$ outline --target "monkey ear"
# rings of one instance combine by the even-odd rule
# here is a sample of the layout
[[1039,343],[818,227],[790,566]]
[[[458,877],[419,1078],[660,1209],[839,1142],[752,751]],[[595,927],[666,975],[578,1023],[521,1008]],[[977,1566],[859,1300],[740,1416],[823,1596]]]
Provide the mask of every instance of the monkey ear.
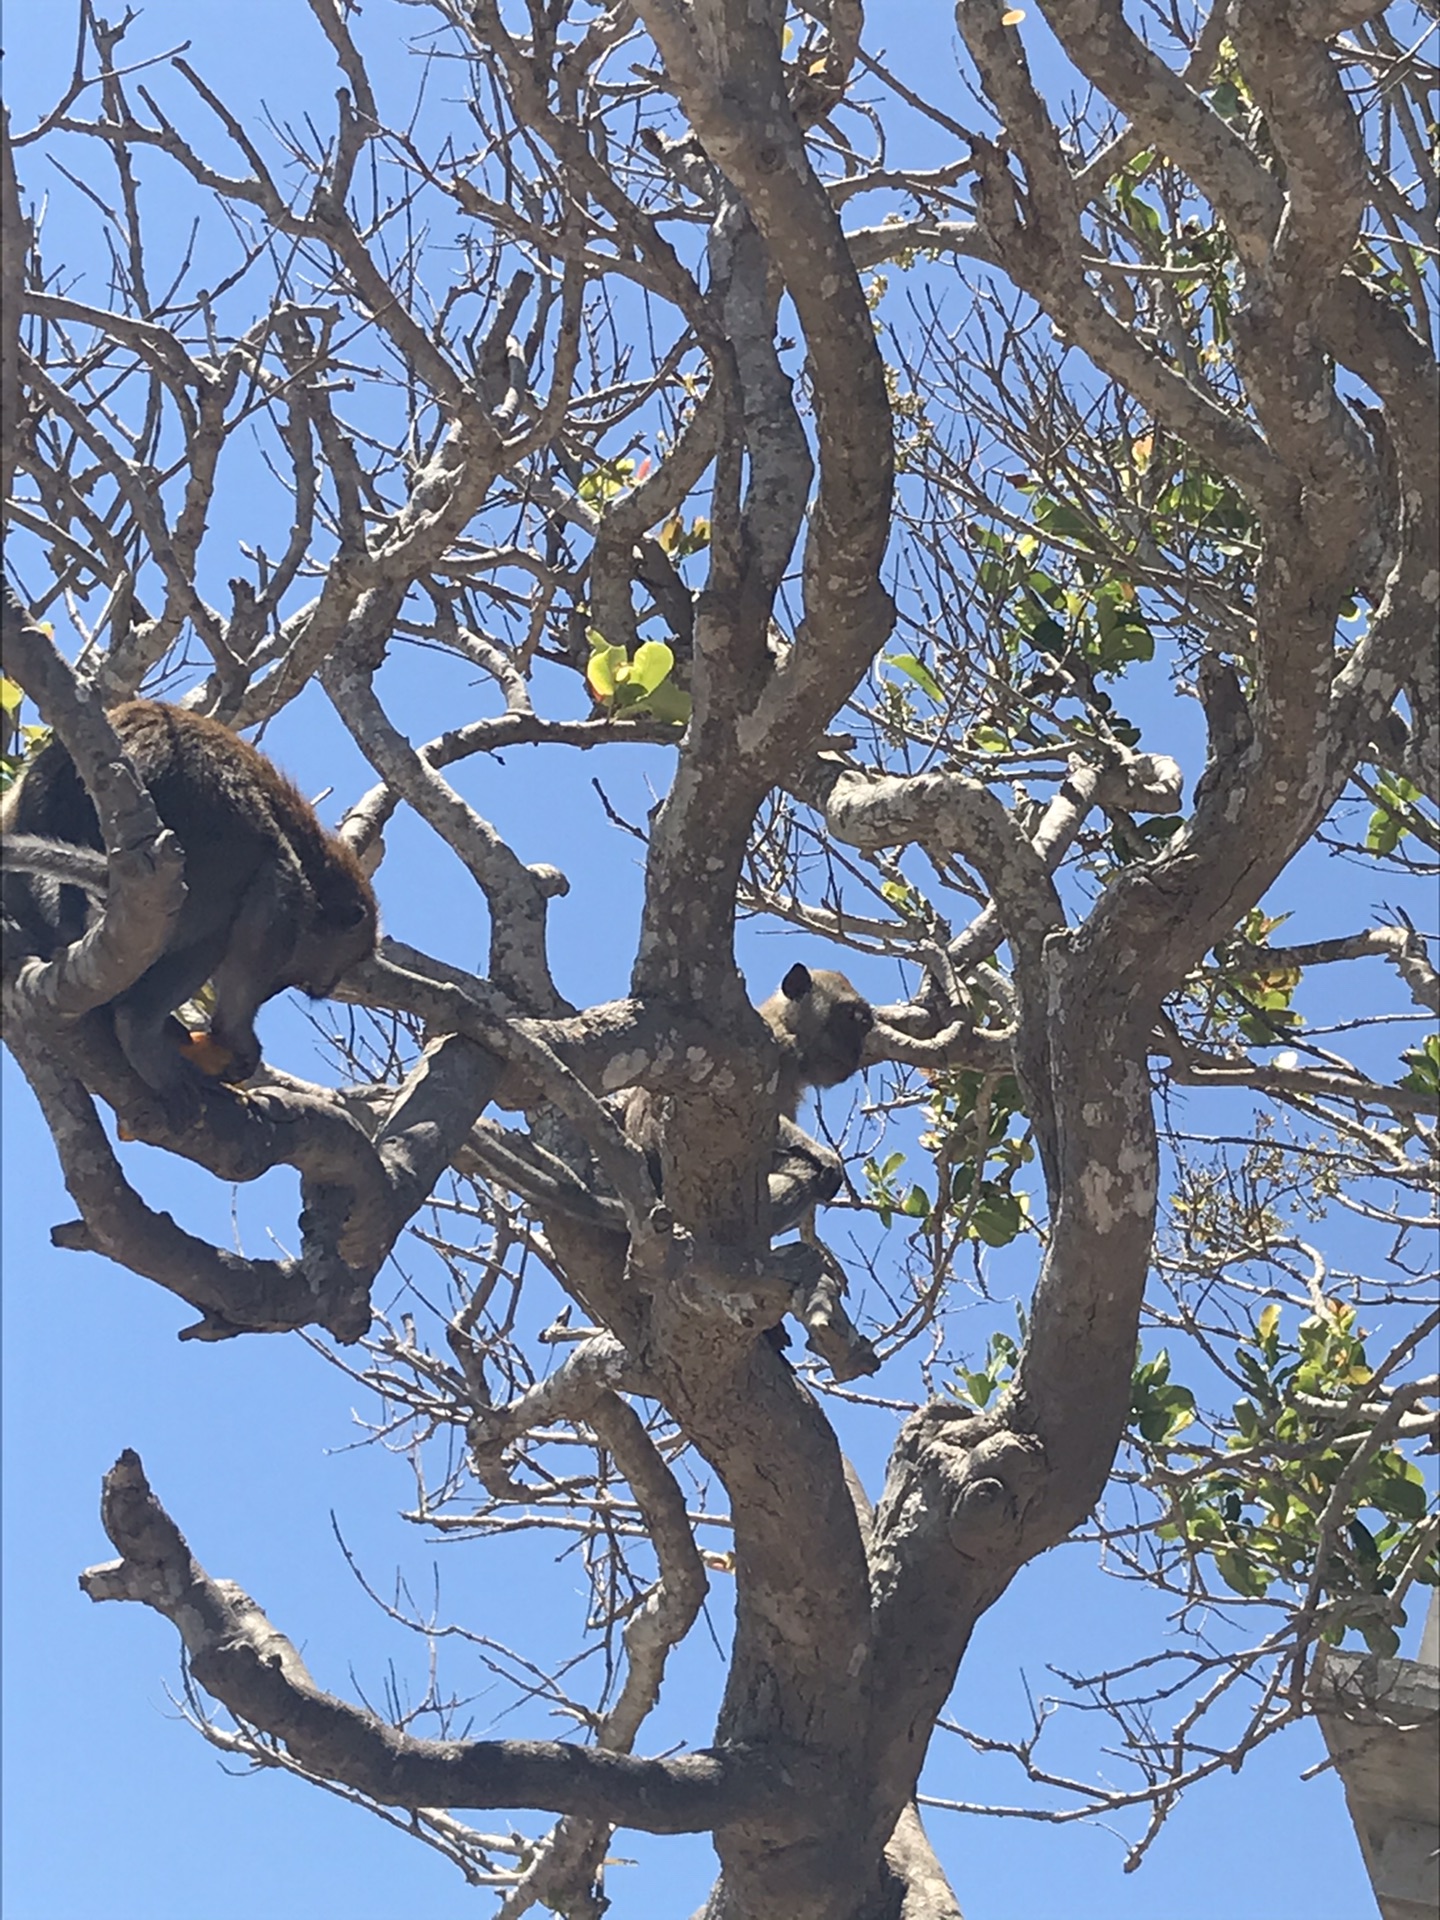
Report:
[[787,999],[796,1000],[804,998],[812,989],[812,977],[807,967],[801,963],[796,963],[788,970],[781,983],[781,992]]

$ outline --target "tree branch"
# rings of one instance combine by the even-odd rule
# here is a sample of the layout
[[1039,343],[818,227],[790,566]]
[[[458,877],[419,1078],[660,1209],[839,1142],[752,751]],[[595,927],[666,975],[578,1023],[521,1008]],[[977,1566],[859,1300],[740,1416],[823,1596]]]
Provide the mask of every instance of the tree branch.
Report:
[[540,1807],[658,1833],[695,1832],[763,1810],[771,1819],[785,1795],[782,1761],[746,1751],[711,1751],[662,1760],[541,1741],[428,1740],[412,1738],[316,1687],[294,1647],[235,1584],[207,1576],[150,1487],[138,1455],[126,1449],[102,1483],[102,1522],[121,1559],[82,1572],[81,1587],[93,1600],[130,1600],[145,1605],[172,1621],[182,1637],[192,1677],[239,1719],[281,1741],[304,1767],[386,1804],[414,1808]]

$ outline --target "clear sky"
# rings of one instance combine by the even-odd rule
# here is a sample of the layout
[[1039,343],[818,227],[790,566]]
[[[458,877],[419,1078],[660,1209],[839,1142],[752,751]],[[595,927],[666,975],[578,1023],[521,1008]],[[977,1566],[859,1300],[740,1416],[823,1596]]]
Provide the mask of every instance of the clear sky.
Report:
[[[417,1605],[459,1620],[539,1659],[566,1641],[582,1599],[578,1576],[534,1542],[436,1543],[396,1517],[414,1491],[403,1459],[351,1447],[359,1389],[295,1337],[178,1345],[187,1313],[155,1287],[96,1258],[52,1251],[48,1229],[73,1215],[28,1091],[4,1059],[4,1911],[8,1920],[61,1920],[102,1911],[113,1920],[220,1920],[246,1912],[274,1920],[379,1920],[421,1910],[431,1920],[488,1912],[488,1902],[427,1848],[336,1798],[273,1774],[239,1779],[180,1719],[176,1635],[142,1608],[89,1603],[75,1585],[80,1568],[110,1556],[96,1516],[100,1478],[122,1447],[133,1447],[204,1565],[250,1590],[331,1691],[383,1705],[392,1681],[411,1698],[425,1687],[425,1645],[383,1615],[348,1570],[337,1534],[385,1596],[402,1567]],[[1309,1726],[1269,1744],[1241,1773],[1203,1785],[1172,1819],[1139,1874],[1122,1877],[1120,1841],[1098,1828],[932,1815],[930,1828],[969,1920],[1369,1920],[1374,1908],[1336,1777],[1298,1778],[1322,1753]],[[640,899],[635,845],[604,825],[588,782],[599,771],[621,813],[643,814],[646,774],[663,787],[664,756],[541,761],[524,748],[458,776],[464,790],[530,860],[556,860],[574,886],[552,915],[559,986],[581,1004],[625,991]],[[1095,1571],[1092,1549],[1068,1546],[1027,1569],[977,1631],[954,1710],[969,1723],[1014,1736],[1027,1726],[1026,1689],[1046,1691],[1049,1667],[1093,1670],[1158,1630],[1153,1604]],[[192,41],[191,60],[240,108],[294,108],[308,67],[322,114],[335,86],[302,0],[254,0],[242,10],[156,0],[127,44],[150,52]],[[127,1159],[147,1198],[197,1231],[227,1242],[234,1214],[247,1248],[294,1236],[294,1184],[278,1175],[239,1195],[166,1156],[132,1146]],[[381,879],[390,931],[468,966],[481,958],[481,919],[418,830],[398,826]],[[613,1853],[637,1861],[608,1879],[616,1920],[677,1920],[698,1905],[714,1873],[709,1843],[618,1834]],[[11,0],[5,15],[8,93],[17,125],[53,97],[73,40],[69,8]],[[361,762],[313,695],[266,742],[309,792],[334,784],[331,819],[369,782]],[[652,1743],[708,1740],[722,1671],[707,1637],[697,1633],[682,1656]],[[470,1701],[473,1733],[561,1732],[539,1713],[515,1715],[471,1648],[446,1648],[445,1683]],[[942,1739],[929,1784],[952,1797],[1010,1802],[1023,1796],[1014,1774]],[[474,688],[411,658],[413,682],[396,715],[419,739],[449,723]],[[952,33],[947,9],[896,8],[889,52],[918,72]],[[793,937],[746,933],[742,958],[760,993],[798,956]],[[873,1414],[849,1421],[844,1440],[876,1492],[891,1426]],[[271,1007],[262,1033],[276,1058],[303,1070],[309,1031],[299,1010]],[[390,0],[367,0],[367,31],[415,32],[420,17]],[[22,155],[28,195],[60,185]],[[504,1832],[509,1816],[477,1814],[474,1824]],[[728,1597],[717,1577],[710,1602],[722,1622]],[[391,1268],[376,1287],[380,1304],[400,1282]]]

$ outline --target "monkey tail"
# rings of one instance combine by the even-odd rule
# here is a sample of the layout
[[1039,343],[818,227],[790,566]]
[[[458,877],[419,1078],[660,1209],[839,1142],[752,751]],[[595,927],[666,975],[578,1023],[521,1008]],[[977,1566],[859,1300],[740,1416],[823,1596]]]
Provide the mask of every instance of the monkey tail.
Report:
[[3,871],[37,874],[62,884],[77,886],[95,897],[104,899],[108,888],[108,863],[105,855],[92,849],[29,834],[6,834],[0,840],[0,867]]

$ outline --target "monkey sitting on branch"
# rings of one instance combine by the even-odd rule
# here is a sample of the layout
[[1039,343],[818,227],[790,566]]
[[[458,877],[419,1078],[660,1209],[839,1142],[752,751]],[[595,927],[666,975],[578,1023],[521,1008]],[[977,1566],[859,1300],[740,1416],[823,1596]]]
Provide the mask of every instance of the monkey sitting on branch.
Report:
[[[801,1280],[792,1309],[807,1329],[807,1344],[827,1361],[838,1380],[874,1372],[880,1363],[870,1342],[853,1327],[839,1302],[844,1286],[843,1270],[813,1237],[813,1210],[836,1195],[844,1178],[839,1156],[796,1124],[795,1115],[805,1090],[839,1085],[859,1071],[875,1011],[842,972],[796,964],[787,971],[778,990],[757,1007],[780,1051],[777,1128],[768,1179],[772,1237],[809,1220],[811,1228],[802,1232],[804,1260],[790,1260]],[[669,1108],[669,1099],[638,1088],[625,1097],[625,1129],[645,1153],[656,1191],[662,1190],[661,1142]],[[789,1342],[783,1324],[765,1329],[765,1340],[781,1353]],[[801,1247],[779,1249],[779,1253],[800,1255]]]
[[[872,1007],[843,973],[795,964],[787,971],[778,990],[757,1007],[780,1051],[777,1140],[771,1171],[772,1233],[784,1232],[815,1205],[833,1197],[843,1177],[838,1158],[794,1123],[799,1102],[806,1089],[836,1086],[859,1071],[867,1037],[876,1022]],[[658,1192],[661,1180],[660,1147],[668,1104],[668,1098],[640,1087],[623,1096],[625,1129],[645,1153]]]
[[[201,1085],[215,1067],[229,1081],[253,1076],[262,1056],[253,1021],[260,1005],[289,986],[320,998],[376,947],[377,911],[373,890],[354,853],[323,828],[308,801],[262,754],[219,722],[155,700],[129,700],[108,716],[122,747],[184,853],[185,900],[162,954],[106,1007],[119,1047],[142,1082],[160,1097],[171,1126],[188,1127],[198,1111]],[[8,975],[25,956],[51,960],[82,938],[107,887],[107,864],[96,810],[63,743],[52,738],[0,803],[4,873],[0,880]],[[173,1014],[209,982],[214,997],[209,1042],[194,1048]]]

